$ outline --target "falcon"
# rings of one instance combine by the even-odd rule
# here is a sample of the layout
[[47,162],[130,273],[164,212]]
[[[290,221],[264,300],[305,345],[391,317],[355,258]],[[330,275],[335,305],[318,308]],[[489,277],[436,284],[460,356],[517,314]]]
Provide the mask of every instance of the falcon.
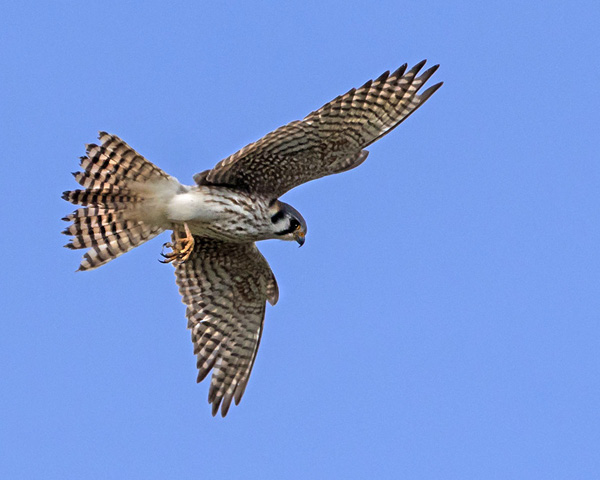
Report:
[[208,396],[213,416],[220,410],[224,418],[233,402],[239,404],[247,385],[260,342],[267,300],[272,306],[278,302],[278,285],[269,265],[256,246],[255,241],[278,239],[304,244],[308,226],[299,211],[278,199],[292,188],[318,178],[351,170],[364,162],[368,154],[365,148],[394,129],[422,105],[443,83],[438,83],[418,93],[437,69],[436,65],[422,72],[425,59],[407,71],[406,64],[336,98],[304,118],[281,127],[219,162],[215,167],[194,175],[194,186],[184,185],[151,163],[116,136],[100,131],[98,144],[87,145],[85,156],[81,157],[81,171],[72,174],[83,188],[64,192],[62,198],[81,207],[62,219],[72,223],[62,232],[73,237],[66,247],[73,249],[87,249],[78,271],[93,270],[167,230],[172,231],[171,242],[163,244],[163,262],[174,264],[177,285],[182,296],[197,362],[199,383],[212,371]]

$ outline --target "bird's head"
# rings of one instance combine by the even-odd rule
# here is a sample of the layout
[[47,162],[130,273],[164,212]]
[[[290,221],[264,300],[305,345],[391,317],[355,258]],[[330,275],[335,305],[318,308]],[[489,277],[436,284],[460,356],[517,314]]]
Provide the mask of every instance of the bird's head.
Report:
[[273,204],[270,208],[271,220],[274,236],[274,238],[290,241],[294,240],[301,246],[304,244],[307,231],[307,226],[305,221],[301,214],[294,208],[288,204],[277,200]]

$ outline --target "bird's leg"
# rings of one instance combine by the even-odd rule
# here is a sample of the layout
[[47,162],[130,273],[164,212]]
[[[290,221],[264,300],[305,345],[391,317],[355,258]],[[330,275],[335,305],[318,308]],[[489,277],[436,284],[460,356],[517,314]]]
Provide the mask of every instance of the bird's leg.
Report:
[[180,261],[184,262],[188,260],[194,250],[195,242],[193,235],[192,235],[187,223],[184,223],[184,225],[186,236],[185,238],[180,239],[182,246],[179,252],[180,256]]
[[161,252],[161,254],[166,260],[158,260],[164,263],[170,263],[176,261],[179,263],[183,263],[188,260],[194,248],[195,242],[188,225],[184,222],[185,233],[185,237],[179,237],[178,230],[174,230],[175,239],[174,243],[168,242],[163,244],[163,248],[170,248],[173,250],[168,253]]

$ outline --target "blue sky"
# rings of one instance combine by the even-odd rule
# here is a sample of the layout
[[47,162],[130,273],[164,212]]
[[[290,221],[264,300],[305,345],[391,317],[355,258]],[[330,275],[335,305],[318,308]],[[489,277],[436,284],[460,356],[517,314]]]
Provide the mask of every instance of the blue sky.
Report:
[[[137,2],[5,2],[1,8],[0,49],[1,215],[3,220],[0,343],[0,478],[325,478],[417,478],[421,479],[596,478],[600,469],[600,223],[598,17],[597,2],[290,2]],[[352,172],[304,185],[284,197],[306,217],[310,233],[302,250],[281,241],[260,244],[278,279],[281,295],[277,307],[268,307],[264,334],[255,368],[243,401],[225,419],[210,417],[206,384],[195,385],[195,360],[171,266],[156,262],[164,236],[95,271],[75,274],[80,254],[63,248],[61,217],[72,210],[59,194],[76,186],[70,174],[99,129],[114,133],[182,182],[277,127],[305,115],[345,91],[405,62],[413,64],[424,58],[442,65],[433,80],[446,83],[409,121],[370,148],[369,160]]]

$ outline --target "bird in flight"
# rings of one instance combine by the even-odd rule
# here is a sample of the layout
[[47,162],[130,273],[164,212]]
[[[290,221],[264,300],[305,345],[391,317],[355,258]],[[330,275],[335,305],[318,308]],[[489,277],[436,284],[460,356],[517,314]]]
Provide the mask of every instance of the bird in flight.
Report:
[[87,249],[78,270],[93,270],[166,230],[172,230],[171,242],[162,245],[171,251],[162,254],[165,262],[174,264],[177,285],[182,296],[197,362],[199,383],[212,371],[208,398],[214,417],[221,408],[221,416],[226,416],[233,399],[238,405],[243,395],[256,357],[262,333],[266,302],[275,305],[279,295],[277,282],[267,262],[257,248],[255,242],[268,239],[281,239],[304,244],[307,231],[306,221],[295,208],[278,199],[289,190],[308,181],[353,169],[367,158],[367,147],[399,125],[423,104],[443,83],[438,83],[417,94],[437,69],[438,64],[421,73],[425,60],[408,70],[406,64],[336,98],[304,118],[281,127],[219,162],[215,167],[194,175],[194,186],[184,185],[147,160],[116,136],[100,131],[98,144],[87,145],[85,156],[81,157],[81,171],[72,174],[83,189],[65,191],[62,198],[81,207],[62,219],[72,223],[62,232],[73,237],[66,247],[73,249]]

